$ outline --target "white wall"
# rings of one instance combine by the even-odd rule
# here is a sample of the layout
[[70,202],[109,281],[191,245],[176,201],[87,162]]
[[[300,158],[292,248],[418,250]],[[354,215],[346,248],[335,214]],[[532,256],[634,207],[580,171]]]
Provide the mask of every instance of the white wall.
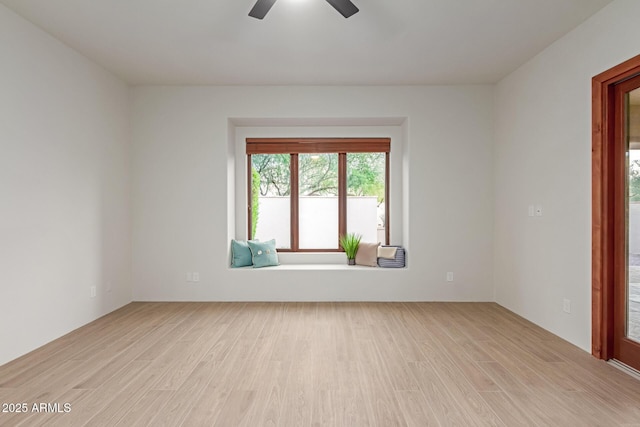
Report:
[[[0,5],[0,360],[2,364],[101,316],[131,301],[130,260],[130,224],[128,87],[112,75]],[[90,286],[97,286],[97,297],[90,298]],[[111,283],[111,292],[106,292],[106,283]]]
[[[492,242],[493,230],[493,92],[491,86],[429,87],[136,87],[133,92],[133,258],[134,300],[426,300],[493,301]],[[236,202],[236,170],[235,129],[239,122],[257,126],[262,122],[346,126],[356,123],[383,123],[403,117],[401,149],[401,185],[395,197],[402,197],[402,232],[392,232],[392,244],[399,239],[408,246],[409,269],[391,271],[378,269],[364,270],[233,270],[228,268],[230,239],[242,225],[236,223],[242,200]],[[188,271],[198,271],[202,280],[197,284],[185,282]],[[455,272],[455,283],[446,283],[446,271]]]
[[[640,53],[640,26],[636,25],[640,12],[640,3],[636,0],[617,0],[500,82],[496,87],[495,201],[495,277],[497,302],[588,351],[591,347],[591,82],[592,77]],[[528,217],[527,207],[531,204],[543,205],[543,217]],[[572,300],[571,314],[563,313],[563,298]]]

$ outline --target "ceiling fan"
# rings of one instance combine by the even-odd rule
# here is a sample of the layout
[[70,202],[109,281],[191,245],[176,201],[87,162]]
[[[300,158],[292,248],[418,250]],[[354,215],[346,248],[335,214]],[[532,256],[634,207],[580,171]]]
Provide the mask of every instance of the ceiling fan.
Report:
[[[349,0],[325,0],[341,14],[346,18],[347,18],[358,12],[360,10]],[[255,4],[249,13],[249,16],[259,19],[263,19],[275,2],[277,0],[257,0]]]

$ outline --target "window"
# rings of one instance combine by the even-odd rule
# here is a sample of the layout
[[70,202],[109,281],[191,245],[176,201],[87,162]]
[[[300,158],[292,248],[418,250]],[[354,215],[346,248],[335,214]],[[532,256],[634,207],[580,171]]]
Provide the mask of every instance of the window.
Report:
[[274,138],[246,138],[246,149],[248,164],[248,236],[262,240],[275,238],[279,250],[298,252],[339,251],[339,236],[348,232],[354,232],[363,235],[363,241],[389,243],[389,160],[390,138],[330,138],[312,139]]

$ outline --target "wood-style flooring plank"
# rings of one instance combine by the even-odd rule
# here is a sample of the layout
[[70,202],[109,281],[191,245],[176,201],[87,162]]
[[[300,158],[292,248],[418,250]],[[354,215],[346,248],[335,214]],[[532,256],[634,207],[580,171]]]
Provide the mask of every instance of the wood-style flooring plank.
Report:
[[406,390],[408,391],[396,391],[395,394],[408,427],[418,427],[439,426],[440,424],[434,414],[430,404],[425,398],[421,391]]
[[[1,426],[240,426],[529,426],[633,426],[640,418],[640,382],[494,303],[372,303],[365,302],[181,303],[132,303],[22,357],[0,367],[0,403],[28,403],[29,413],[0,412]],[[53,409],[68,402],[72,407],[69,413],[31,411],[33,403]]]

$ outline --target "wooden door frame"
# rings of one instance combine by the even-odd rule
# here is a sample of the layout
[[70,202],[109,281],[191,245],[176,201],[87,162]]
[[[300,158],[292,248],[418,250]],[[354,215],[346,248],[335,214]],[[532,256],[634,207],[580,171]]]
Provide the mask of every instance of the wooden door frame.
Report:
[[614,259],[613,255],[614,241],[614,215],[613,211],[614,181],[612,173],[614,166],[615,129],[614,104],[615,106],[614,85],[640,73],[640,54],[592,78],[592,354],[597,358],[607,360],[613,358],[614,298]]

